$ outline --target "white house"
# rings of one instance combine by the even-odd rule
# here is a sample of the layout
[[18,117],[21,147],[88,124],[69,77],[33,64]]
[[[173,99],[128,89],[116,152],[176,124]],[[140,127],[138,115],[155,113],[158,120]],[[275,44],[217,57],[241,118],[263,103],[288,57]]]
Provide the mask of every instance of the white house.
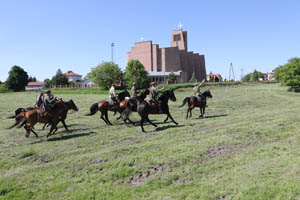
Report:
[[77,74],[71,71],[68,72],[63,74],[67,76],[65,77],[67,77],[69,82],[73,82],[74,83],[82,81],[81,80],[82,75]]
[[25,88],[26,91],[41,90],[44,88],[45,84],[44,82],[29,82]]

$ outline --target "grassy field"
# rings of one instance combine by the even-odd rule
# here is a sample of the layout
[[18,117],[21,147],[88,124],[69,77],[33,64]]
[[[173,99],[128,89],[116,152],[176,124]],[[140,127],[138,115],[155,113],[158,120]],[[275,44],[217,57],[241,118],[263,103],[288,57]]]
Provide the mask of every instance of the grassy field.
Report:
[[[7,118],[18,107],[32,106],[37,93],[29,92],[0,94],[0,199],[153,199],[215,199],[219,200],[238,199],[300,199],[300,94],[290,92],[276,84],[243,84],[229,87],[210,87],[213,98],[208,100],[208,106],[204,120],[199,118],[199,109],[193,111],[193,119],[185,120],[186,108],[178,108],[184,97],[192,95],[191,88],[176,90],[177,102],[170,102],[171,114],[180,125],[176,126],[170,122],[164,124],[165,115],[151,115],[150,119],[157,124],[157,128],[150,125],[145,126],[146,133],[142,133],[140,127],[126,126],[110,113],[109,117],[114,126],[108,126],[99,118],[99,114],[89,117],[85,116],[92,104],[108,96],[100,94],[58,94],[65,100],[73,99],[80,110],[69,114],[66,122],[73,132],[67,133],[61,125],[58,133],[46,140],[47,131],[41,131],[42,124],[35,127],[40,137],[36,138],[32,135],[25,139],[25,129],[5,129],[15,122]],[[131,117],[135,121],[140,119],[135,112]]]

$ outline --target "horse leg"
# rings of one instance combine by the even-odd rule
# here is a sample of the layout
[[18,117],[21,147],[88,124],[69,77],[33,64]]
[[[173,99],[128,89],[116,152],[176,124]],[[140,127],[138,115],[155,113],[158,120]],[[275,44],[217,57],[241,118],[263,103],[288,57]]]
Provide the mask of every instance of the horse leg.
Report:
[[38,136],[36,132],[31,128],[30,131],[34,133],[36,137],[37,139],[38,137]]
[[156,125],[149,120],[148,116],[146,116],[146,120],[152,125],[155,127],[157,127],[157,125]]
[[69,130],[64,120],[61,121],[67,132],[68,131],[69,133]]
[[103,121],[108,125],[108,123],[104,117],[104,114],[100,114],[102,115],[100,116]]
[[29,129],[28,131],[27,123],[24,127],[24,128],[26,131],[25,137],[29,137],[30,133]]
[[46,137],[48,138],[51,134],[52,135],[54,134],[52,133],[55,128],[56,130],[55,131],[56,133],[57,129],[56,124],[55,126],[53,122],[51,125],[51,126],[50,130]]
[[121,119],[121,113],[120,115],[117,119],[117,120]]
[[44,130],[47,124],[46,122],[43,126],[42,130]]
[[110,125],[111,125],[113,124],[109,121],[108,116],[108,112],[105,113],[105,118],[109,124]]
[[199,118],[203,118],[203,109],[204,108],[200,107],[200,114]]
[[173,122],[173,124],[174,122],[177,126],[178,124],[173,118],[170,114],[171,113],[166,114],[169,116],[167,117],[171,117],[170,118]]
[[193,117],[192,116],[192,109],[194,108],[190,108],[189,111],[190,111],[190,115],[189,118]]
[[142,117],[140,121],[140,125],[143,133],[144,132],[145,134],[146,130],[145,132],[143,125],[146,118],[147,117],[143,116]]
[[166,123],[169,117],[167,114],[167,117],[164,121],[164,123]]
[[135,123],[128,118],[125,120],[128,120],[134,127],[135,125]]

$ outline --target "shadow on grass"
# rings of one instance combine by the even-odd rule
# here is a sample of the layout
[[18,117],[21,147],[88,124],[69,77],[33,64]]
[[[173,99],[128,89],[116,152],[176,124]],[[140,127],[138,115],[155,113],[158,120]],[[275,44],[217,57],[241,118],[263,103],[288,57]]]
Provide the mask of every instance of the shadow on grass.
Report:
[[191,119],[192,120],[197,120],[206,118],[207,119],[212,118],[225,117],[229,115],[226,114],[222,114],[220,115],[216,115],[204,116],[203,118],[199,117],[200,116],[193,118],[195,117],[189,118],[187,120]]
[[90,132],[78,134],[66,135],[64,135],[60,137],[50,138],[49,137],[47,141],[51,142],[55,141],[66,140],[79,137],[88,136],[92,134],[93,134],[97,133],[93,131]]
[[214,115],[208,116],[204,116],[204,118],[213,118],[224,117],[229,116],[227,114],[223,114],[221,115]]
[[157,131],[162,131],[167,129],[172,128],[184,127],[186,125],[166,125],[168,126],[158,127],[154,130]]

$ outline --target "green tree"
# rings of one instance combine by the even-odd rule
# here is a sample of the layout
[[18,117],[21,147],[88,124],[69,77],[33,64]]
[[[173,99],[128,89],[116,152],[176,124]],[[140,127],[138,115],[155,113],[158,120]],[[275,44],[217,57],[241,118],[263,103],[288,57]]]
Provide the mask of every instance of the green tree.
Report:
[[242,79],[242,81],[260,81],[258,80],[264,78],[262,73],[256,70],[252,71],[254,72],[245,75]]
[[109,89],[113,83],[120,82],[122,81],[122,74],[121,70],[117,64],[109,62],[103,62],[103,63],[93,68],[92,69],[90,73],[88,73],[87,77],[93,81],[91,82],[93,82],[106,89]]
[[257,70],[254,70],[253,74],[252,72],[251,80],[256,81],[260,80],[259,79],[259,74]]
[[176,80],[176,75],[172,72],[168,75],[167,79],[169,83],[174,83]]
[[24,71],[24,69],[20,67],[15,65],[16,66],[13,66],[9,73],[9,76],[7,80],[6,81],[6,87],[10,90],[16,91],[20,91],[24,90],[26,85],[27,85],[28,81],[28,75],[26,71]]
[[45,88],[49,88],[51,84],[51,80],[50,79],[46,79],[44,80],[45,86]]
[[66,75],[64,75],[60,69],[58,69],[55,76],[52,77],[51,84],[56,85],[67,85],[68,83],[68,77],[67,79]]
[[300,58],[293,58],[289,60],[288,63],[282,66],[279,66],[275,71],[275,78],[280,81],[282,85],[291,86],[292,88],[296,87],[300,87]]
[[31,75],[28,79],[28,82],[36,82],[37,81],[36,77],[31,77]]
[[136,82],[137,86],[137,88],[148,88],[150,83],[150,81],[148,77],[147,72],[141,62],[137,60],[133,60],[129,61],[126,67],[126,72],[125,70],[124,78],[126,82],[127,86],[131,86],[133,82]]

